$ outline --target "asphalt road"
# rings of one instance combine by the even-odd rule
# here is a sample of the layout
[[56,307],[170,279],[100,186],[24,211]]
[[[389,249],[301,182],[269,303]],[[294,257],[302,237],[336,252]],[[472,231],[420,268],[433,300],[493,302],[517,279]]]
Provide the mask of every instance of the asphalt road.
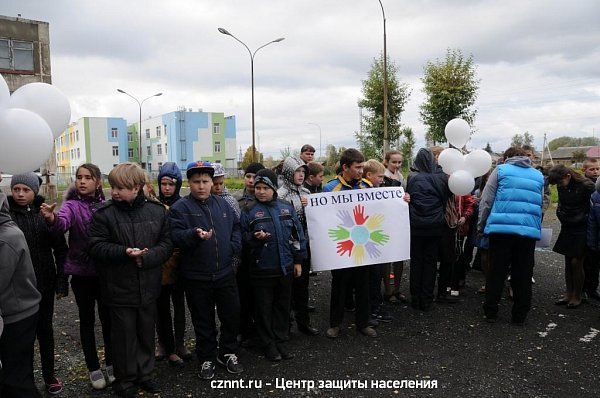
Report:
[[[422,313],[403,305],[388,307],[395,320],[378,328],[379,338],[371,339],[356,333],[352,324],[353,316],[349,313],[341,336],[333,341],[324,337],[328,316],[330,275],[326,271],[311,278],[311,298],[317,309],[312,322],[322,330],[322,336],[308,337],[293,330],[290,345],[296,355],[295,359],[274,364],[269,362],[256,350],[241,350],[240,359],[247,369],[240,377],[232,377],[221,368],[217,368],[216,384],[242,379],[248,384],[251,379],[262,383],[261,388],[243,389],[221,389],[197,378],[198,362],[193,360],[182,370],[175,370],[163,362],[157,363],[156,376],[163,390],[161,397],[290,397],[303,396],[326,397],[430,396],[437,397],[600,397],[600,352],[598,348],[600,324],[600,303],[590,302],[573,311],[553,304],[563,289],[563,258],[549,251],[536,251],[535,283],[533,287],[533,307],[524,327],[510,325],[510,301],[504,298],[501,304],[500,319],[495,325],[484,322],[481,307],[483,297],[475,291],[483,284],[483,275],[475,270],[470,272],[461,302],[454,304],[440,304],[430,313]],[[57,374],[65,383],[64,397],[110,397],[110,391],[92,392],[88,381],[79,339],[77,314],[74,298],[71,294],[56,305],[55,331],[57,347]],[[315,389],[282,389],[276,379],[315,381]],[[334,387],[353,380],[371,386],[372,381],[382,380],[390,383],[389,388],[351,388],[342,390]],[[414,380],[420,383],[437,381],[437,388],[393,388],[393,380]],[[401,290],[407,294],[409,266],[405,268]],[[193,348],[193,334],[188,321],[186,338],[189,346]],[[557,220],[549,214],[545,223],[557,230]],[[42,379],[38,364],[35,379]],[[318,388],[320,379],[325,384]]]

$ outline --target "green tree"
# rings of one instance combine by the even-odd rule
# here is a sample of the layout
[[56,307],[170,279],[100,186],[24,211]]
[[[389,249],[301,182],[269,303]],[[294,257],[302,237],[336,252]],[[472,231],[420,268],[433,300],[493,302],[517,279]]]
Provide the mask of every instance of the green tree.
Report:
[[[252,163],[252,145],[250,145],[245,152],[242,161],[240,165],[240,167],[243,171],[248,165]],[[256,158],[258,162],[262,162],[263,160],[263,154],[261,154],[257,149],[256,151]]]
[[[362,81],[362,91],[363,99],[359,100],[359,106],[366,110],[362,120],[363,126],[362,132],[354,132],[361,152],[368,158],[381,158],[383,154],[383,95],[384,79],[383,54],[378,59],[374,59],[367,79]],[[390,143],[398,142],[400,131],[400,118],[410,94],[410,90],[406,84],[399,81],[398,74],[398,68],[394,62],[388,60],[387,64],[388,86],[387,118],[388,138]]]
[[552,151],[557,149],[560,147],[566,147],[589,146],[595,146],[600,145],[600,139],[595,137],[582,137],[578,138],[574,137],[562,136],[552,140],[548,144],[549,149]]
[[576,163],[581,163],[585,161],[587,157],[586,153],[584,151],[580,150],[573,152],[572,157],[573,162]]
[[423,122],[427,127],[426,138],[436,144],[446,142],[444,130],[448,121],[459,117],[465,120],[472,126],[477,112],[473,107],[476,99],[480,81],[476,75],[476,67],[473,62],[473,55],[465,58],[459,49],[447,49],[445,60],[428,61],[424,67],[423,88],[426,97],[425,101],[420,107],[420,115]]
[[533,147],[533,145],[534,137],[530,133],[526,131],[525,133],[521,134],[515,134],[512,138],[511,142],[511,146],[515,146],[519,147],[526,146],[524,145]]
[[485,148],[483,149],[487,152],[491,154],[492,153],[493,153],[492,147],[491,146],[489,142],[488,142]]
[[412,164],[414,148],[416,143],[412,129],[409,127],[404,127],[401,131],[401,135],[403,138],[401,139],[399,149],[403,155],[405,167],[410,167]]

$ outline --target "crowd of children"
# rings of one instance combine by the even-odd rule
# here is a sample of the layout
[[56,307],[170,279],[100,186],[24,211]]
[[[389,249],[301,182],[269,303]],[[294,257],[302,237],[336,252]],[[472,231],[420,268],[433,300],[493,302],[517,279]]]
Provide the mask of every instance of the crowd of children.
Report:
[[[190,193],[182,198],[183,173],[175,163],[164,163],[157,177],[158,196],[139,165],[127,162],[116,166],[108,176],[112,198],[105,201],[100,170],[94,164],[83,164],[77,169],[75,183],[70,187],[58,212],[38,194],[41,182],[35,172],[12,176],[11,196],[0,195],[0,305],[0,358],[9,369],[0,377],[0,393],[8,397],[39,397],[33,383],[32,360],[34,338],[38,338],[43,378],[48,394],[57,395],[64,388],[54,369],[53,313],[55,300],[68,295],[68,276],[79,312],[80,340],[92,387],[101,390],[111,383],[117,396],[136,397],[139,388],[154,394],[161,390],[152,375],[156,360],[166,359],[171,366],[182,367],[193,357],[184,344],[186,302],[191,316],[201,379],[213,379],[218,364],[233,375],[245,371],[238,357],[240,347],[259,346],[269,361],[289,360],[295,356],[287,344],[293,320],[299,331],[311,337],[321,333],[312,325],[309,286],[311,259],[305,210],[310,194],[392,186],[403,187],[410,212],[410,305],[417,310],[427,312],[437,303],[457,302],[475,250],[486,276],[484,313],[487,321],[496,322],[501,293],[508,274],[514,294],[512,323],[523,324],[530,308],[535,239],[539,239],[548,183],[558,185],[558,217],[562,226],[554,251],[565,256],[566,293],[556,304],[576,309],[586,297],[598,299],[600,229],[600,167],[597,161],[586,160],[583,175],[561,165],[553,167],[545,176],[532,167],[528,152],[521,148],[510,148],[494,171],[479,179],[472,195],[454,196],[448,188],[448,178],[437,163],[440,147],[420,149],[406,181],[400,171],[403,160],[401,152],[387,151],[382,162],[366,158],[355,148],[342,152],[337,176],[322,186],[325,169],[314,160],[314,147],[305,144],[299,157],[287,157],[274,171],[254,162],[244,169],[244,189],[232,196],[224,185],[226,173],[221,164],[199,161],[187,164],[186,175]],[[332,270],[328,338],[338,338],[346,310],[353,310],[358,333],[375,338],[378,323],[393,321],[385,305],[409,301],[399,290],[404,264],[399,262]],[[100,363],[95,334],[97,307],[104,343],[104,370]]]

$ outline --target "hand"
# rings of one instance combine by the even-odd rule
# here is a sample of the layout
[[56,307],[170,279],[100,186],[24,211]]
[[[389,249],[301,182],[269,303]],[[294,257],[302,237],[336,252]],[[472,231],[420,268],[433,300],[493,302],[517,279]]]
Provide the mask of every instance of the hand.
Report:
[[403,197],[403,199],[406,203],[410,203],[411,199],[410,194],[406,193],[405,193]]
[[43,203],[40,207],[40,212],[48,224],[53,224],[54,220],[55,217],[54,212],[55,209],[57,204],[55,203],[51,205],[45,204],[47,203]]
[[348,239],[350,236],[350,232],[344,228],[341,225],[336,228],[338,229],[330,229],[328,230],[328,234],[331,239],[335,241],[344,240]]
[[384,220],[384,216],[380,214],[373,215],[375,216],[370,217],[366,223],[367,228],[370,230],[374,230],[378,228],[380,228],[381,225]]
[[383,245],[389,241],[389,235],[385,234],[380,230],[376,230],[370,234],[370,239],[374,242],[379,245]]
[[213,234],[213,229],[211,229],[208,231],[206,231],[201,228],[197,228],[196,231],[199,238],[203,240],[210,240]]
[[302,275],[302,269],[301,264],[294,264],[294,277],[298,278],[299,277]]
[[361,205],[357,205],[353,210],[354,218],[356,225],[363,225],[365,222],[369,217],[369,216],[364,217],[364,206]]
[[308,200],[306,196],[302,196],[300,199],[302,206],[305,207],[308,205]]
[[380,256],[381,252],[375,245],[373,242],[368,242],[365,244],[365,248],[370,258],[375,258]]
[[464,225],[466,221],[465,217],[461,217],[458,221],[458,226],[460,226]]
[[64,296],[65,298],[65,294],[61,293],[57,293],[56,295],[56,299],[59,300],[63,298]]
[[127,248],[126,251],[126,253],[129,257],[134,258],[139,258],[147,254],[148,250],[147,248],[142,249],[136,248]]
[[254,237],[259,240],[264,240],[268,239],[271,235],[271,234],[262,230],[261,230],[254,233]]
[[337,212],[337,216],[340,220],[342,225],[348,228],[354,227],[354,223],[348,211],[344,210],[341,210]]
[[339,242],[337,244],[337,253],[341,256],[343,256],[347,251],[349,256],[351,255],[354,244],[351,240],[345,240],[347,241]]

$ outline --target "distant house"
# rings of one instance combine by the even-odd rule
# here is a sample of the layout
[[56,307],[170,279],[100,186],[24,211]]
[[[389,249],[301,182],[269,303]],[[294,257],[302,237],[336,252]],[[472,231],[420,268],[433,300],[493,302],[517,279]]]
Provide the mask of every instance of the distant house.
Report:
[[[573,164],[581,163],[586,158],[595,158],[600,159],[600,146],[583,146],[579,147],[560,147],[550,153],[554,164],[563,164],[569,166]],[[546,157],[544,163],[547,164],[551,161]]]

